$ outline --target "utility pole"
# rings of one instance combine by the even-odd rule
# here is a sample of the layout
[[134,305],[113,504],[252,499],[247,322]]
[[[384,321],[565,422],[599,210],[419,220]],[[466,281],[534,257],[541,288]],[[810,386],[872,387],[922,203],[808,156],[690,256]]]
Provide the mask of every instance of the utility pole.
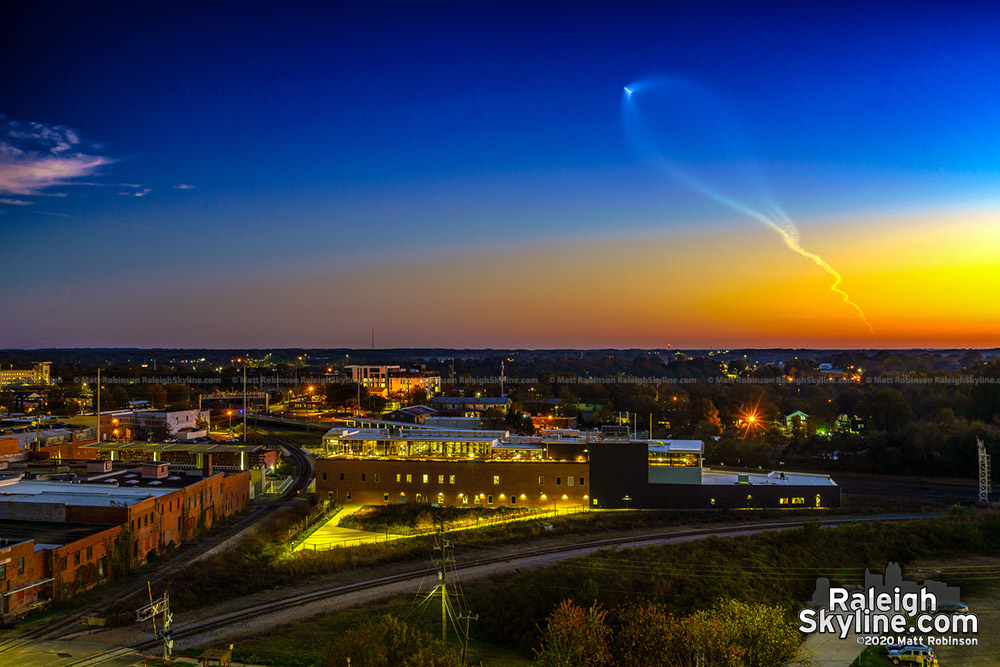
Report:
[[101,442],[101,408],[100,404],[101,384],[100,376],[101,368],[97,367],[97,383],[96,388],[97,396],[96,401],[97,423],[97,441],[99,445]]
[[437,570],[438,583],[422,598],[421,607],[440,595],[441,613],[441,641],[447,640],[449,622],[451,623],[462,645],[463,664],[465,664],[469,634],[470,621],[478,620],[478,615],[473,615],[466,605],[460,583],[455,579],[450,592],[447,572],[449,567],[454,567],[453,546],[450,541],[445,539],[444,524],[441,523],[435,537],[434,555],[431,562]]
[[246,364],[246,357],[244,357],[243,378],[243,441],[245,445],[247,441],[247,387]]
[[439,547],[441,551],[440,570],[439,570],[441,605],[441,616],[442,642],[446,642],[447,636],[448,606],[447,591],[447,567],[448,563],[447,550],[451,544],[444,539],[443,526],[442,522],[438,535]]

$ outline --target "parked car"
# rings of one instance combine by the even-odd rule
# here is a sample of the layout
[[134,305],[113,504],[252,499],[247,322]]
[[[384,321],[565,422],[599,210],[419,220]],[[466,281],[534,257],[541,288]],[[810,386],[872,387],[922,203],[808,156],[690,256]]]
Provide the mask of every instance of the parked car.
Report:
[[937,612],[940,613],[952,614],[957,613],[967,613],[969,610],[968,606],[963,603],[959,602],[957,603],[945,603],[937,605]]
[[887,652],[887,657],[893,664],[897,665],[903,663],[914,663],[922,667],[932,662],[934,658],[934,653],[929,647],[923,646],[905,646],[905,647],[894,649]]

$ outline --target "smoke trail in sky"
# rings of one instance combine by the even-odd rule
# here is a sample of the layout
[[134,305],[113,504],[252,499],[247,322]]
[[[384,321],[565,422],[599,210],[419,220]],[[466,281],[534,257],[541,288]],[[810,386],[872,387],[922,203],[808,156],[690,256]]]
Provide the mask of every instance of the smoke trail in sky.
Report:
[[[661,155],[656,155],[654,161],[664,168],[671,178],[693,191],[717,203],[751,218],[774,230],[788,248],[797,254],[812,261],[834,279],[830,289],[852,308],[874,337],[875,332],[860,306],[841,288],[842,280],[841,274],[820,256],[803,248],[800,241],[800,230],[765,189],[762,181],[753,184],[755,193],[770,211],[768,215],[736,198],[725,195],[701,181],[679,166],[675,159]],[[669,86],[693,90],[693,83],[675,79],[633,83],[626,87],[623,101],[627,134],[640,154],[646,152],[649,159],[649,146],[656,146],[640,118],[634,94],[653,86]],[[717,141],[719,133],[713,132]]]

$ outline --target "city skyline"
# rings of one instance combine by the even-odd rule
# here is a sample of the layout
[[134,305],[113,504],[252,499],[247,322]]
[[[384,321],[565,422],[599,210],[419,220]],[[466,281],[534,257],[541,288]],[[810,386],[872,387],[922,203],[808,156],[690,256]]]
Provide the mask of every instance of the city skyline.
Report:
[[[379,347],[822,347],[826,348],[993,347],[1000,345],[998,188],[1000,95],[989,82],[999,60],[996,10],[852,7],[792,12],[733,7],[721,13],[636,6],[569,12],[555,6],[526,13],[503,5],[374,8],[301,5],[286,14],[258,5],[233,15],[225,6],[117,11],[112,5],[16,9],[12,20],[22,28],[2,49],[7,92],[0,107],[0,289],[10,326],[0,329],[0,347],[367,347],[374,326]],[[710,126],[675,125],[654,151],[727,195],[745,186],[747,167],[800,230],[802,245],[834,266],[875,330],[873,336],[813,261],[791,253],[775,232],[668,177],[630,139],[621,114],[625,85],[672,76],[711,91],[734,141],[714,141]],[[638,107],[662,123],[674,108]]]

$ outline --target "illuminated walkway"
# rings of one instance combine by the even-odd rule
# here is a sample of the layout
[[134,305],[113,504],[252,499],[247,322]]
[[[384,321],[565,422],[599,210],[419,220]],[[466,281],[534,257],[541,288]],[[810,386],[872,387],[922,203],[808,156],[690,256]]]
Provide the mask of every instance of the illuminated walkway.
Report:
[[346,546],[356,546],[363,544],[377,542],[385,542],[391,539],[399,539],[399,535],[366,531],[347,528],[339,526],[341,519],[361,509],[362,505],[350,505],[345,507],[332,518],[313,532],[309,537],[296,547],[296,551],[320,551],[332,548]]

